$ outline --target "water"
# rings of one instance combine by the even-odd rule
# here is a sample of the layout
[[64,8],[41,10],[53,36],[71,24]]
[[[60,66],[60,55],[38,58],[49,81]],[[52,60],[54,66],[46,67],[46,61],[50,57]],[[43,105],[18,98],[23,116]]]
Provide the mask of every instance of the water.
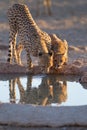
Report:
[[0,102],[7,103],[20,103],[27,104],[40,105],[47,106],[45,105],[58,106],[74,106],[83,105],[87,105],[87,88],[86,90],[87,84],[83,84],[83,85],[75,81],[78,81],[79,77],[71,76],[67,76],[49,75],[34,75],[36,76],[30,75],[21,76],[17,75],[1,75],[0,78]]

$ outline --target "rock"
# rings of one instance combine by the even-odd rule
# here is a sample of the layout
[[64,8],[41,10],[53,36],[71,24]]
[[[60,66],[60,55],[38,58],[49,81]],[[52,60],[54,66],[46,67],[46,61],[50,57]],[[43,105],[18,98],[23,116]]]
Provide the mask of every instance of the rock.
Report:
[[16,64],[12,65],[14,64],[4,63],[0,63],[0,73],[7,74],[17,74],[22,73],[20,74],[25,73],[26,73],[26,67],[22,66],[20,66]]
[[[82,62],[82,61],[77,60],[71,64],[65,65],[64,65],[60,68],[56,69],[52,67],[51,66],[49,74],[57,74],[72,75],[82,75],[81,80],[80,78],[80,82],[87,82],[87,72],[86,74],[87,70],[87,65]],[[20,66],[16,64],[2,63],[0,63],[0,73],[3,74],[28,74],[26,73],[31,74],[43,74],[43,73],[40,66],[35,66],[28,72],[25,66]]]
[[82,48],[76,47],[71,45],[70,47],[69,45],[69,51],[81,52],[84,51],[80,49]]
[[[82,83],[84,83],[82,82],[87,83],[87,73],[82,74],[84,75],[78,80]],[[86,69],[86,71],[87,71],[87,70]]]

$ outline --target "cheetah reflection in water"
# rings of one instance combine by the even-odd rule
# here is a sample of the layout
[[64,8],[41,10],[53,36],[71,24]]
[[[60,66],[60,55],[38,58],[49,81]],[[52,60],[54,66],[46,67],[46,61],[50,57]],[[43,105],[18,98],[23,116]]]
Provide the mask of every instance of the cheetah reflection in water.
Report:
[[[55,104],[60,105],[61,103],[66,101],[67,97],[67,85],[66,81],[61,81],[61,82],[57,79],[59,78],[53,77],[55,78],[51,77],[48,77],[46,76],[42,78],[42,80],[41,84],[37,87],[32,87],[32,83],[33,79],[32,75],[30,76],[28,76],[27,79],[27,85],[25,86],[24,87],[20,79],[21,78],[12,79],[9,84],[10,96],[10,101],[14,103],[15,102],[16,104],[16,95],[15,88],[16,84],[17,84],[19,92],[20,97],[19,102],[20,103],[30,104],[41,105],[45,106],[47,105],[51,105],[53,103],[57,103]],[[26,89],[23,88],[25,87]]]

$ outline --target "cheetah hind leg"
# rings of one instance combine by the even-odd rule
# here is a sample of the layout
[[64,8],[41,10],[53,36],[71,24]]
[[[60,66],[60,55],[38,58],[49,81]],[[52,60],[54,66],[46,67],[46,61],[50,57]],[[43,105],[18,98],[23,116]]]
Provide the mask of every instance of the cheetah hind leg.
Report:
[[13,52],[13,48],[12,43],[9,44],[8,55],[7,62],[11,64],[12,64],[12,60]]
[[13,33],[12,30],[9,35],[9,52],[7,62],[12,63],[13,61],[17,62],[16,54],[16,50],[15,45],[16,47],[16,32]]
[[18,63],[17,57],[16,48],[13,42],[11,44],[10,42],[9,48],[9,52],[7,62],[11,63],[12,65],[12,62],[17,63]]

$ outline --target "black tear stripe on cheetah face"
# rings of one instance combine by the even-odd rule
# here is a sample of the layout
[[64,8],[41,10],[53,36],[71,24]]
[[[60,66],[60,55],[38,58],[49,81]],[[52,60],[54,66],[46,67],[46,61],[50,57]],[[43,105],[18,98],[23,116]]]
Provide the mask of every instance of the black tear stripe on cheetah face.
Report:
[[[51,48],[51,39],[49,35],[45,32],[42,31],[37,25],[33,19],[29,10],[27,6],[26,5],[18,4],[14,4],[13,6],[9,8],[7,13],[8,15],[8,19],[10,28],[9,41],[9,47],[8,62],[12,63],[14,58],[14,62],[17,63],[18,59],[17,61],[16,44],[16,39],[18,35],[19,37],[20,42],[24,45],[24,49],[26,50],[27,54],[27,64],[28,72],[31,69],[32,65],[32,61],[30,57],[30,53],[31,54],[34,56],[38,56],[41,62],[40,61],[40,66],[43,67],[44,65],[44,70],[45,72],[49,72],[49,68],[51,67],[53,62],[53,58],[51,54],[50,56]],[[42,53],[42,55],[39,55],[39,53]]]

